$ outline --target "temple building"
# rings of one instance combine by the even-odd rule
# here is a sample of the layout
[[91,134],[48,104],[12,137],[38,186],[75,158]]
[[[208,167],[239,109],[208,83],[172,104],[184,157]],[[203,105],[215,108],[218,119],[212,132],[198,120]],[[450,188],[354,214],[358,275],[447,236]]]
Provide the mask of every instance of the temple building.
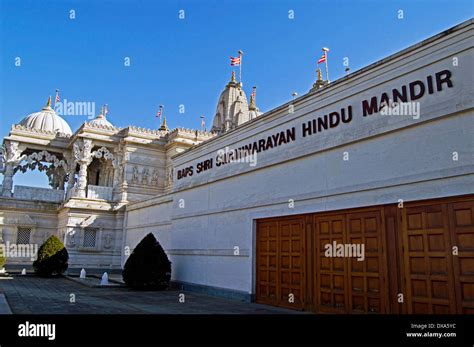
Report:
[[[122,251],[124,212],[128,202],[144,200],[170,191],[172,184],[172,156],[214,136],[209,132],[185,129],[169,129],[153,130],[134,127],[119,128],[110,123],[103,114],[84,124],[73,133],[67,123],[52,110],[50,98],[47,105],[38,112],[29,115],[12,127],[9,134],[5,137],[3,151],[4,180],[1,186],[0,213],[0,242],[41,244],[50,234],[56,234],[64,240],[70,255],[70,267],[120,268]],[[38,169],[49,177],[50,189],[13,185],[15,173]],[[20,264],[31,263],[30,259],[10,258],[8,264]]]
[[[253,118],[261,114],[253,101],[249,109],[245,94],[232,73],[232,78],[220,97],[214,123],[219,125],[215,132],[177,128],[173,130],[167,128],[166,117],[158,130],[146,129],[130,126],[123,128],[114,126],[106,117],[106,109],[102,108],[98,117],[85,123],[73,133],[68,123],[51,108],[51,96],[41,111],[30,114],[13,126],[3,142],[2,152],[3,182],[0,186],[0,243],[21,244],[40,244],[52,234],[58,235],[65,243],[70,255],[70,267],[108,269],[120,269],[124,238],[124,215],[127,204],[166,194],[172,190],[173,178],[172,157],[215,136],[217,131],[223,133],[248,120],[251,112]],[[29,170],[39,170],[48,176],[50,188],[43,188],[14,185],[14,177],[17,172],[25,172]],[[9,265],[31,265],[31,259],[20,257],[8,259]]]
[[[31,114],[13,126],[3,142],[3,184],[0,188],[0,242],[41,244],[51,233],[62,237],[70,254],[70,269],[120,270],[138,241],[152,231],[172,261],[172,281],[181,288],[287,308],[322,313],[404,313],[413,314],[474,313],[474,120],[473,41],[474,23],[472,19],[329,83],[322,79],[320,70],[308,92],[262,114],[257,107],[255,88],[248,101],[241,84],[232,77],[219,97],[211,132],[167,127],[165,120],[159,130],[115,126],[107,120],[105,111],[73,132],[48,103],[40,112]],[[14,185],[16,172],[34,169],[42,171],[49,177],[50,189]],[[12,263],[29,264],[31,259],[13,259]]]

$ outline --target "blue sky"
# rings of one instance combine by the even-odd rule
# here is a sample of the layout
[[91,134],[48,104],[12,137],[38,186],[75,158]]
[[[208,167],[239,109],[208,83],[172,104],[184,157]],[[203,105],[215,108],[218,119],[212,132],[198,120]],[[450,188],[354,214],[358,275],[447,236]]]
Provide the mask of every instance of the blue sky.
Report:
[[[348,56],[352,72],[459,23],[473,16],[473,2],[460,0],[440,1],[435,0],[379,1],[295,0],[225,1],[152,1],[104,0],[52,1],[0,0],[0,134],[5,137],[12,123],[18,123],[24,116],[41,108],[58,87],[64,100],[96,102],[97,109],[106,102],[109,106],[109,120],[120,128],[131,124],[148,128],[158,128],[156,113],[159,104],[164,104],[169,127],[200,128],[200,115],[205,115],[208,126],[212,121],[218,97],[231,75],[229,57],[240,49],[244,51],[243,82],[248,96],[253,85],[258,86],[257,103],[262,111],[267,111],[289,100],[293,91],[301,95],[308,91],[315,79],[316,62],[323,46],[330,47],[329,60],[330,79],[334,80],[344,75],[343,58]],[[74,131],[88,118],[77,116],[63,116]],[[15,67],[15,57],[21,57],[21,67]],[[186,106],[183,115],[178,112],[179,104]],[[124,66],[125,56],[130,58],[130,67]],[[69,19],[70,10],[75,10],[75,19]],[[179,10],[184,10],[185,19],[179,19]],[[294,10],[294,19],[289,19],[289,10]],[[403,10],[403,19],[398,19],[398,10]]]

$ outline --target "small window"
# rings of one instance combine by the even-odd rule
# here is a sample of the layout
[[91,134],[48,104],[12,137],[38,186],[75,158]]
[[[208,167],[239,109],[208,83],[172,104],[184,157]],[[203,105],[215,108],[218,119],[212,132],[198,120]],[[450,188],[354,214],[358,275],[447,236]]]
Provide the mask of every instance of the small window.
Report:
[[96,247],[96,243],[97,235],[98,228],[85,228],[84,231],[83,247],[88,248],[94,248]]
[[29,244],[30,242],[31,231],[31,227],[17,227],[17,244]]

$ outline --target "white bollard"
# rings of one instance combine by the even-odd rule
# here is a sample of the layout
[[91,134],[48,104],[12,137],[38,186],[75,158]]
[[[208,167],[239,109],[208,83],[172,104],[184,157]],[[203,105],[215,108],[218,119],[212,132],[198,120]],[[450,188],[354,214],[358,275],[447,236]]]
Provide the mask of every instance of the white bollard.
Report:
[[107,272],[104,272],[104,273],[101,279],[100,285],[109,285],[108,276]]
[[86,272],[84,268],[82,268],[80,272],[80,279],[85,279],[86,277]]
[[26,270],[24,267],[21,272],[21,275],[26,275]]

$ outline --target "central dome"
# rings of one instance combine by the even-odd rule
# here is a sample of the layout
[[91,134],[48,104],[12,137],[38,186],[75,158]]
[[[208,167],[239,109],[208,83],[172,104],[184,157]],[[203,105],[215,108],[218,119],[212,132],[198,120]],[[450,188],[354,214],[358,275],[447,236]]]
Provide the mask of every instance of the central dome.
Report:
[[233,70],[231,80],[226,86],[219,98],[217,109],[215,114],[211,131],[221,133],[228,131],[248,121],[249,119],[249,108],[246,96],[240,84],[235,81],[235,73]]
[[72,131],[67,122],[58,115],[56,113],[51,107],[51,97],[50,97],[47,104],[41,111],[33,113],[25,117],[19,124],[28,128],[51,132],[55,133],[59,133],[67,135],[72,135]]

